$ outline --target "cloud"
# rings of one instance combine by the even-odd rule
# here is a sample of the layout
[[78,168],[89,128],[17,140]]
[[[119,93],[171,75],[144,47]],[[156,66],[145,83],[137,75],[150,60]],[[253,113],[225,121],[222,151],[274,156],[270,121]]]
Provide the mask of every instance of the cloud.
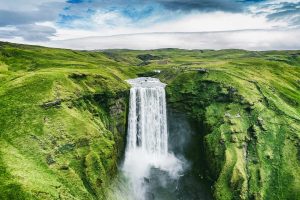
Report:
[[269,20],[276,21],[288,21],[291,27],[292,26],[300,26],[300,2],[284,2],[273,6],[273,11],[272,13],[267,15],[267,17]]
[[[88,32],[89,29],[85,29],[86,31],[82,33],[81,28],[73,29],[57,28],[57,37],[61,39],[69,39],[79,37],[83,37],[99,35],[105,36],[123,34],[145,33],[154,32],[202,32],[223,31],[236,30],[259,29],[272,29],[279,26],[285,26],[284,22],[280,22],[274,21],[270,22],[263,16],[253,16],[249,14],[231,13],[220,12],[200,13],[199,12],[187,14],[179,18],[156,22],[157,19],[148,18],[149,21],[137,22],[127,18],[122,18],[119,13],[112,12],[106,13],[100,12],[94,15],[94,17],[86,21],[73,22],[75,27],[81,27],[87,24],[93,24],[95,27]],[[82,35],[77,33],[81,31]]]
[[244,13],[249,5],[252,5],[259,0],[184,0],[186,1],[176,0],[122,0],[68,0],[63,13],[61,13],[59,22],[62,27],[76,28],[77,25],[84,24],[90,24],[88,28],[93,28],[97,26],[112,26],[116,25],[109,20],[103,18],[103,22],[107,22],[107,24],[103,24],[100,20],[97,21],[101,23],[88,23],[95,18],[95,16],[102,14],[102,16],[118,16],[119,20],[127,21],[127,25],[135,24],[140,26],[151,25],[158,22],[162,22],[179,19],[187,14],[190,14],[196,12],[215,12],[217,11],[233,13]]
[[29,24],[27,25],[21,25],[13,27],[8,27],[0,29],[0,38],[9,39],[16,37],[20,37],[27,41],[36,42],[45,41],[49,41],[51,36],[54,36],[56,32],[56,29],[46,26],[33,24]]
[[235,12],[239,12],[243,10],[243,6],[244,6],[243,2],[242,2],[231,0],[188,0],[184,1],[176,0],[159,0],[158,3],[163,5],[166,8],[170,10],[175,10],[190,11],[194,10],[207,11],[222,11]]
[[[21,38],[26,41],[49,41],[50,37],[55,36],[56,30],[54,26],[39,25],[39,23],[50,21],[54,21],[57,19],[61,9],[63,8],[64,3],[59,0],[46,0],[36,1],[30,0],[26,1],[22,0],[16,0],[14,1],[7,1],[7,3],[0,2],[0,28],[0,38],[4,39],[13,38]],[[16,6],[19,2],[20,5]]]
[[56,20],[62,6],[60,3],[51,2],[53,3],[47,3],[38,5],[34,10],[26,10],[22,11],[11,9],[13,10],[10,10],[0,9],[0,26],[14,25],[29,24],[35,23],[38,22],[51,21]]
[[250,12],[255,16],[262,16],[266,17],[267,20],[272,21],[281,22],[285,22],[286,26],[282,28],[291,28],[300,27],[300,0],[274,0],[272,1],[267,1],[249,8]]
[[146,49],[169,48],[196,49],[227,49],[232,48],[254,50],[288,49],[300,49],[300,42],[298,39],[300,35],[300,29],[286,31],[270,30],[269,31],[263,30],[232,31],[218,32],[187,33],[155,33],[137,34],[121,35],[102,37],[92,37],[77,39],[58,41],[52,41],[46,45],[48,46],[90,50],[99,49]]
[[186,1],[178,0],[126,0],[128,1],[120,0],[112,0],[108,1],[104,0],[69,0],[67,1],[69,4],[73,4],[73,6],[83,6],[100,8],[105,9],[115,7],[125,7],[135,8],[142,7],[146,5],[149,6],[153,5],[154,6],[161,6],[169,10],[194,11],[192,10],[209,11],[219,11],[234,12],[243,11],[243,8],[250,5],[255,3],[265,1],[263,0],[184,0]]
[[[292,37],[297,45],[297,38],[293,36],[299,34],[295,30],[300,28],[300,0],[173,0],[68,0],[16,0],[12,1],[0,1],[0,38],[14,42],[17,41],[34,44],[50,44],[51,40],[62,40],[93,36],[106,36],[124,34],[130,34],[129,41],[133,38],[145,38],[146,48],[155,46],[154,36],[136,35],[138,33],[150,33],[157,32],[157,36],[166,47],[174,45],[180,47],[178,42],[182,42],[182,48],[191,48],[194,44],[186,44],[189,42],[200,41],[205,47],[218,48],[226,48],[231,46],[227,41],[232,42],[232,46],[246,45],[244,48],[281,48],[278,43],[284,39],[280,36],[284,35],[289,42]],[[104,42],[95,41],[98,47],[127,47],[132,45],[135,48],[141,48],[132,40],[132,44],[128,45],[121,37],[114,36],[105,41],[100,37],[93,38]],[[94,47],[93,43],[88,39],[86,44],[79,43],[78,47],[89,48],[89,44]],[[67,42],[61,42],[69,47],[77,48],[77,42],[71,45]],[[166,36],[167,32],[185,32],[181,35],[175,34]],[[292,44],[288,42],[286,46],[282,41],[282,48],[291,48]],[[260,44],[255,42],[260,39],[255,37],[265,38],[266,42],[260,40]],[[243,37],[244,41],[236,40],[232,37]],[[203,41],[198,38],[208,38],[208,42]],[[199,43],[195,43],[196,48],[200,48]],[[272,39],[277,35],[279,40]],[[153,44],[148,44],[147,41],[153,41]],[[197,32],[197,37],[192,33]],[[189,36],[186,32],[192,32]],[[119,45],[114,41],[120,41]],[[112,42],[111,46],[107,42]],[[261,31],[252,31],[257,29]],[[171,41],[166,43],[163,41]],[[219,41],[217,43],[211,41]]]

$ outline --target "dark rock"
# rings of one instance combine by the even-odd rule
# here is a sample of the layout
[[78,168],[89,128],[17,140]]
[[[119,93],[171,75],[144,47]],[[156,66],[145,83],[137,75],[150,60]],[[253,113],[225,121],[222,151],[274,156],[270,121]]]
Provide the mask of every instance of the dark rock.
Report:
[[253,159],[252,162],[254,164],[258,164],[258,160],[257,159]]
[[69,170],[69,166],[67,165],[63,165],[58,169],[63,170]]
[[155,200],[155,195],[153,193],[149,192],[148,192],[144,195],[146,196],[145,199],[148,200]]
[[273,159],[273,155],[271,153],[267,153],[266,158],[270,160]]
[[46,109],[52,107],[59,107],[61,104],[61,99],[56,99],[56,100],[43,103],[42,106],[42,107]]
[[75,79],[83,79],[87,77],[87,75],[86,74],[78,73],[73,73],[69,75],[70,78]]
[[200,69],[195,69],[196,72],[197,70],[197,72],[202,74],[207,73],[209,73],[209,70],[204,68],[198,68]]
[[102,187],[103,181],[102,179],[98,178],[96,180],[96,184],[98,187]]
[[66,144],[65,144],[59,147],[58,150],[60,153],[64,153],[74,150],[75,146],[75,144],[68,143]]
[[238,90],[235,88],[231,86],[227,89],[229,93],[229,94],[233,94],[237,93]]
[[268,129],[265,127],[264,120],[262,118],[258,117],[257,121],[258,119],[258,124],[262,130],[266,131]]
[[224,139],[220,139],[219,142],[221,144],[225,144],[225,140]]
[[89,146],[89,139],[85,138],[81,138],[76,142],[76,146],[78,147],[82,147]]
[[150,179],[146,177],[144,177],[144,182],[149,183],[150,183]]
[[158,60],[162,58],[163,57],[157,56],[156,56],[149,54],[140,54],[142,55],[138,55],[137,58],[143,61],[156,60]]
[[56,162],[50,154],[48,156],[47,154],[46,161],[49,166],[50,165],[54,164]]

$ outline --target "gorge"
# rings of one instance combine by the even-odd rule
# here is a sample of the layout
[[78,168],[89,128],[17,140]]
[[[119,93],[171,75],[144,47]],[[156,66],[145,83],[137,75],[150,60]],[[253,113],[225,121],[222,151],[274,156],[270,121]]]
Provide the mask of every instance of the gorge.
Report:
[[68,199],[113,200],[118,196],[149,199],[215,199],[219,200],[248,199],[266,200],[271,199],[300,199],[300,166],[299,162],[300,104],[300,51],[283,51],[205,50],[164,49],[144,51],[122,50],[90,51],[79,51],[23,45],[0,42],[0,186],[0,199],[9,200],[14,199],[37,200]]

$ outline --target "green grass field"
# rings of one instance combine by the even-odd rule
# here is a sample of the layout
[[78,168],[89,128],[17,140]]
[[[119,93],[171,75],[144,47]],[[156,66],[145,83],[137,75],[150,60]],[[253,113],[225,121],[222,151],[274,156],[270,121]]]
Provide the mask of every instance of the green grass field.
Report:
[[[201,133],[204,139],[198,145],[204,145],[208,171],[204,176],[213,186],[213,194],[216,199],[288,199],[293,200],[300,199],[300,51],[275,51],[259,52],[239,50],[192,50],[166,49],[146,51],[120,50],[94,51],[77,51],[4,43],[0,43],[0,199],[106,199],[109,187],[117,173],[117,164],[122,154],[126,132],[126,122],[129,88],[126,79],[146,75],[156,76],[167,83],[167,97],[169,106],[187,113],[189,117],[205,127]],[[162,70],[158,75],[154,70]]]

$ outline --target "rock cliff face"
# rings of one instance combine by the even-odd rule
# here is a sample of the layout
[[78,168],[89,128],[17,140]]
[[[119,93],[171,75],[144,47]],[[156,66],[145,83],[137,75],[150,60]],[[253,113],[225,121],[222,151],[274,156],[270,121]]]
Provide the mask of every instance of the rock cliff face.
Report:
[[[2,96],[1,101],[4,111],[14,109],[13,113],[2,117],[4,124],[2,122],[1,153],[1,199],[104,199],[108,188],[117,171],[117,163],[123,150],[126,126],[126,118],[128,95],[127,87],[115,93],[109,90],[98,92],[90,92],[86,90],[80,90],[83,84],[87,84],[91,81],[97,81],[97,77],[87,75],[86,79],[79,81],[68,78],[55,80],[41,91],[40,97],[30,106],[22,99],[35,90],[26,84],[27,79],[20,81],[24,87],[22,91],[12,85],[9,86],[11,93],[6,93]],[[47,103],[48,106],[37,106],[45,100],[56,98],[54,94],[46,94],[52,90],[60,94],[60,105]],[[72,91],[63,84],[59,84],[62,80],[76,89]],[[32,83],[34,87],[39,87],[39,80]],[[47,75],[41,75],[41,80],[47,80]],[[10,105],[19,101],[17,108]],[[61,93],[68,92],[66,96]],[[13,95],[18,95],[17,99]]]
[[[198,125],[198,146],[204,146],[204,150],[200,157],[205,157],[206,170],[203,170],[203,162],[199,164],[195,163],[194,168],[199,169],[197,173],[201,173],[211,182],[215,199],[299,199],[299,160],[299,118],[297,107],[291,108],[292,99],[282,98],[278,85],[270,85],[266,82],[247,79],[248,77],[238,77],[227,75],[228,72],[216,71],[205,74],[197,72],[171,70],[160,75],[168,84],[167,91],[169,103],[172,108],[188,114]],[[289,87],[287,82],[284,86]]]
[[[0,199],[105,199],[108,187],[117,173],[117,164],[122,154],[126,132],[126,118],[129,86],[116,74],[112,75],[110,71],[104,69],[93,63],[105,63],[105,58],[96,55],[79,53],[65,50],[58,50],[35,47],[6,44],[0,45],[0,67],[5,66],[5,70],[1,71],[0,78],[0,131]],[[83,60],[90,60],[88,64]]]

